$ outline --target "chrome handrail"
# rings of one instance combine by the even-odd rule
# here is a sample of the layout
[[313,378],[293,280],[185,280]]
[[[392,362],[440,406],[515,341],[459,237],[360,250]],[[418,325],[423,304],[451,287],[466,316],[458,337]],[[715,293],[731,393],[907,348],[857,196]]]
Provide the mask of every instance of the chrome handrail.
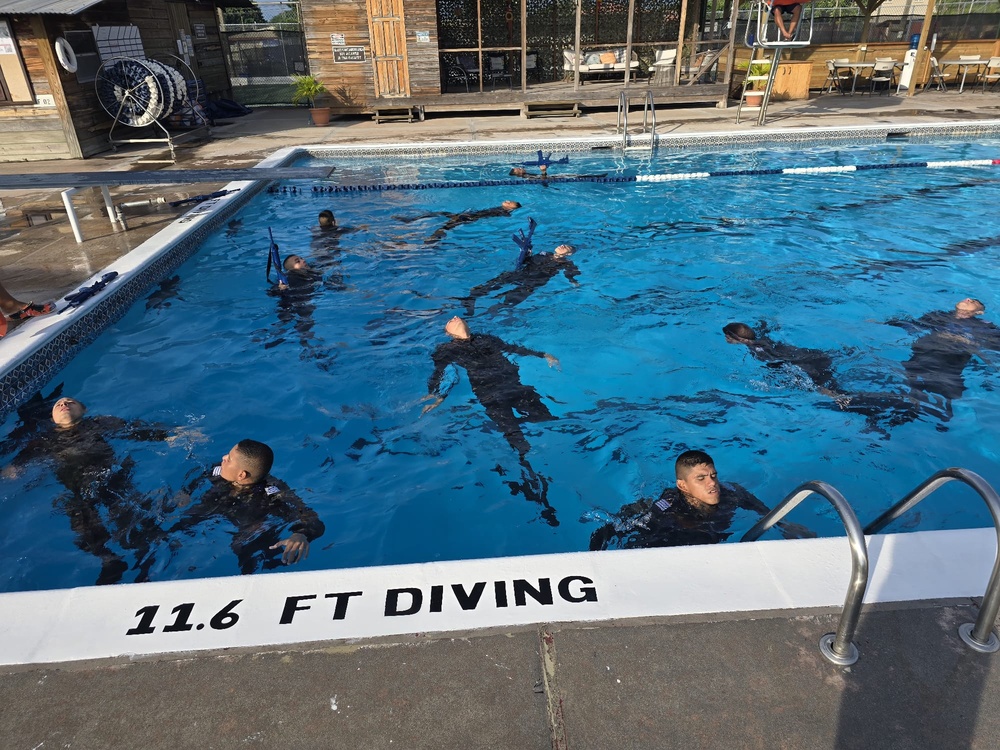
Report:
[[782,519],[803,500],[811,494],[818,494],[827,499],[838,513],[846,530],[852,557],[852,569],[851,578],[837,631],[823,636],[820,641],[820,649],[823,656],[833,663],[843,666],[854,664],[858,659],[858,651],[852,640],[858,621],[868,582],[869,564],[865,539],[858,519],[842,494],[832,486],[822,481],[814,480],[802,484],[788,495],[773,509],[744,534],[740,541],[756,541],[759,537]]
[[655,103],[653,97],[652,91],[647,89],[643,113],[643,133],[646,134],[647,122],[647,110],[650,116],[652,128],[650,132],[650,153],[654,152],[656,141],[656,126]]
[[621,128],[623,136],[622,149],[627,148],[628,114],[628,99],[625,91],[620,91],[618,107],[618,115],[616,127],[616,134]]
[[977,492],[986,503],[992,516],[997,537],[998,551],[976,623],[966,623],[959,627],[959,634],[968,646],[980,652],[991,653],[1000,650],[1000,641],[991,629],[1000,608],[1000,498],[990,484],[976,473],[962,468],[952,467],[937,472],[865,527],[865,534],[875,534],[949,481],[961,481]]

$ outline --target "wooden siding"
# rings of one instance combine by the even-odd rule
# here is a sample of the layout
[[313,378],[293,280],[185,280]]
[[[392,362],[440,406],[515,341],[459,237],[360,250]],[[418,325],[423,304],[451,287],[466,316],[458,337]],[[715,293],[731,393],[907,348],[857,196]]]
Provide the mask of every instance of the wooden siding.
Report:
[[[68,142],[58,107],[40,107],[26,105],[0,107],[0,162],[10,162],[70,158],[74,156]],[[29,83],[35,95],[54,95],[32,24],[31,17],[19,17],[15,19],[9,18],[28,77]]]
[[[332,105],[339,112],[360,112],[370,107],[375,101],[374,67],[366,3],[355,0],[302,0],[301,8],[310,72],[325,84],[331,95]],[[411,96],[437,96],[441,94],[438,54],[436,8],[435,0],[402,0],[405,23],[406,52]],[[365,63],[334,63],[331,37],[333,33],[344,34],[345,46],[361,46],[365,48]],[[417,43],[417,31],[429,33],[429,42]]]
[[[439,95],[441,91],[440,61],[438,50],[436,4],[435,0],[405,0],[407,52],[409,63],[409,75],[411,95],[415,97]],[[429,33],[429,42],[417,42],[417,31]]]
[[[165,0],[106,0],[76,16],[36,15],[8,17],[15,35],[34,96],[53,96],[56,107],[0,106],[0,158],[2,162],[87,157],[110,150],[108,135],[114,121],[99,103],[93,82],[79,83],[76,74],[66,72],[55,60],[53,42],[67,31],[88,31],[95,25],[107,26],[135,24],[139,29],[147,57],[170,61],[177,50]],[[230,91],[214,7],[193,2],[187,4],[192,23],[205,23],[207,39],[192,39],[207,92],[227,96]],[[120,125],[115,131],[115,137],[128,137],[137,131]]]
[[200,39],[192,33],[192,39],[195,57],[198,62],[201,78],[204,82],[206,92],[210,95],[231,98],[232,92],[224,57],[222,41],[219,33],[218,20],[214,7],[210,6],[188,4],[188,11],[191,24],[204,24],[206,31],[206,39]]

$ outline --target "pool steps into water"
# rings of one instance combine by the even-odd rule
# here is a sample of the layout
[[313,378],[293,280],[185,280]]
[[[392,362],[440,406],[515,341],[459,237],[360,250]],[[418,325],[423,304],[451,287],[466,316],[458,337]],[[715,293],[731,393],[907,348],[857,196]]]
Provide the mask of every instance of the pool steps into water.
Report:
[[[952,481],[959,481],[971,487],[986,503],[991,513],[1000,551],[1000,499],[992,486],[976,473],[963,468],[948,468],[937,472],[862,529],[855,513],[841,493],[826,482],[812,481],[803,484],[791,492],[741,538],[741,542],[756,541],[810,495],[818,494],[832,504],[844,525],[851,551],[852,563],[851,578],[837,633],[824,635],[820,645],[823,656],[838,666],[848,666],[858,661],[859,653],[852,641],[858,622],[869,578],[869,563],[865,535],[876,534],[944,485]],[[1000,610],[1000,553],[998,551],[977,621],[960,626],[959,635],[970,648],[983,653],[993,653],[1000,649],[1000,641],[991,629]]]

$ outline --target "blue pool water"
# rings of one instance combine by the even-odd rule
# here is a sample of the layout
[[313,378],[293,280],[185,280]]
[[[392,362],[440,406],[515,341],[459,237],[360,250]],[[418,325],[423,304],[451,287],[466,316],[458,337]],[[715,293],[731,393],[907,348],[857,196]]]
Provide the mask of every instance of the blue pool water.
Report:
[[[1000,203],[1000,169],[952,167],[806,176],[751,176],[669,183],[586,183],[315,194],[309,182],[289,183],[305,193],[261,194],[211,237],[163,291],[138,304],[48,384],[87,403],[90,415],[109,414],[199,430],[204,441],[183,438],[172,444],[111,440],[119,458],[134,461],[132,484],[157,526],[169,529],[180,513],[169,498],[244,436],[267,441],[277,452],[274,474],[291,485],[327,524],[300,570],[584,550],[598,515],[672,483],[673,458],[684,449],[703,448],[714,456],[722,478],[742,483],[770,506],[807,479],[825,479],[843,492],[864,523],[940,467],[967,466],[995,484],[1000,353],[986,354],[965,370],[966,391],[946,425],[927,416],[900,426],[871,429],[862,415],[841,412],[800,375],[766,367],[723,339],[721,327],[731,320],[768,323],[775,340],[830,351],[843,389],[860,392],[899,392],[914,335],[881,321],[949,308],[966,295],[984,300],[989,320],[1000,321],[1000,230],[987,207]],[[516,357],[522,382],[535,388],[557,420],[526,425],[529,473],[474,397],[464,372],[440,408],[420,417],[435,347],[446,340],[442,329],[471,288],[512,267],[517,252],[510,236],[536,218],[535,251],[577,245],[578,288],[559,275],[518,306],[489,311],[497,299],[480,299],[470,327],[560,358],[560,370],[535,357]],[[19,590],[92,584],[101,565],[78,547],[63,508],[66,492],[45,462],[35,462],[0,484],[1,590]],[[1000,140],[896,143],[661,153],[653,161],[598,152],[570,156],[569,173],[633,174],[986,158],[1000,156]],[[309,231],[322,208],[332,209],[344,227],[323,287],[309,302],[308,315],[282,314],[264,279],[268,227],[285,252],[316,256]],[[436,156],[408,164],[392,159],[337,160],[337,180],[357,184],[497,179],[525,156]],[[153,581],[238,573],[225,524],[207,524],[192,534],[153,543]],[[990,522],[973,493],[952,484],[889,530],[970,527]],[[495,206],[507,197],[524,205],[511,215],[459,226],[434,245],[424,241],[445,219],[402,221],[394,217]],[[834,512],[808,502],[791,517],[827,536],[843,533]],[[5,464],[24,442],[15,414],[3,426]],[[734,539],[757,519],[738,514]]]

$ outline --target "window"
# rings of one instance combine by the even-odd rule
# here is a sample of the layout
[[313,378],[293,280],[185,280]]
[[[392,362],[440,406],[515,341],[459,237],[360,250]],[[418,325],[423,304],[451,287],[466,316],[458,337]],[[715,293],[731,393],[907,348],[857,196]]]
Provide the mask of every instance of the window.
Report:
[[63,36],[72,48],[77,60],[76,76],[79,83],[89,83],[94,81],[101,62],[93,32],[89,31],[66,31]]

